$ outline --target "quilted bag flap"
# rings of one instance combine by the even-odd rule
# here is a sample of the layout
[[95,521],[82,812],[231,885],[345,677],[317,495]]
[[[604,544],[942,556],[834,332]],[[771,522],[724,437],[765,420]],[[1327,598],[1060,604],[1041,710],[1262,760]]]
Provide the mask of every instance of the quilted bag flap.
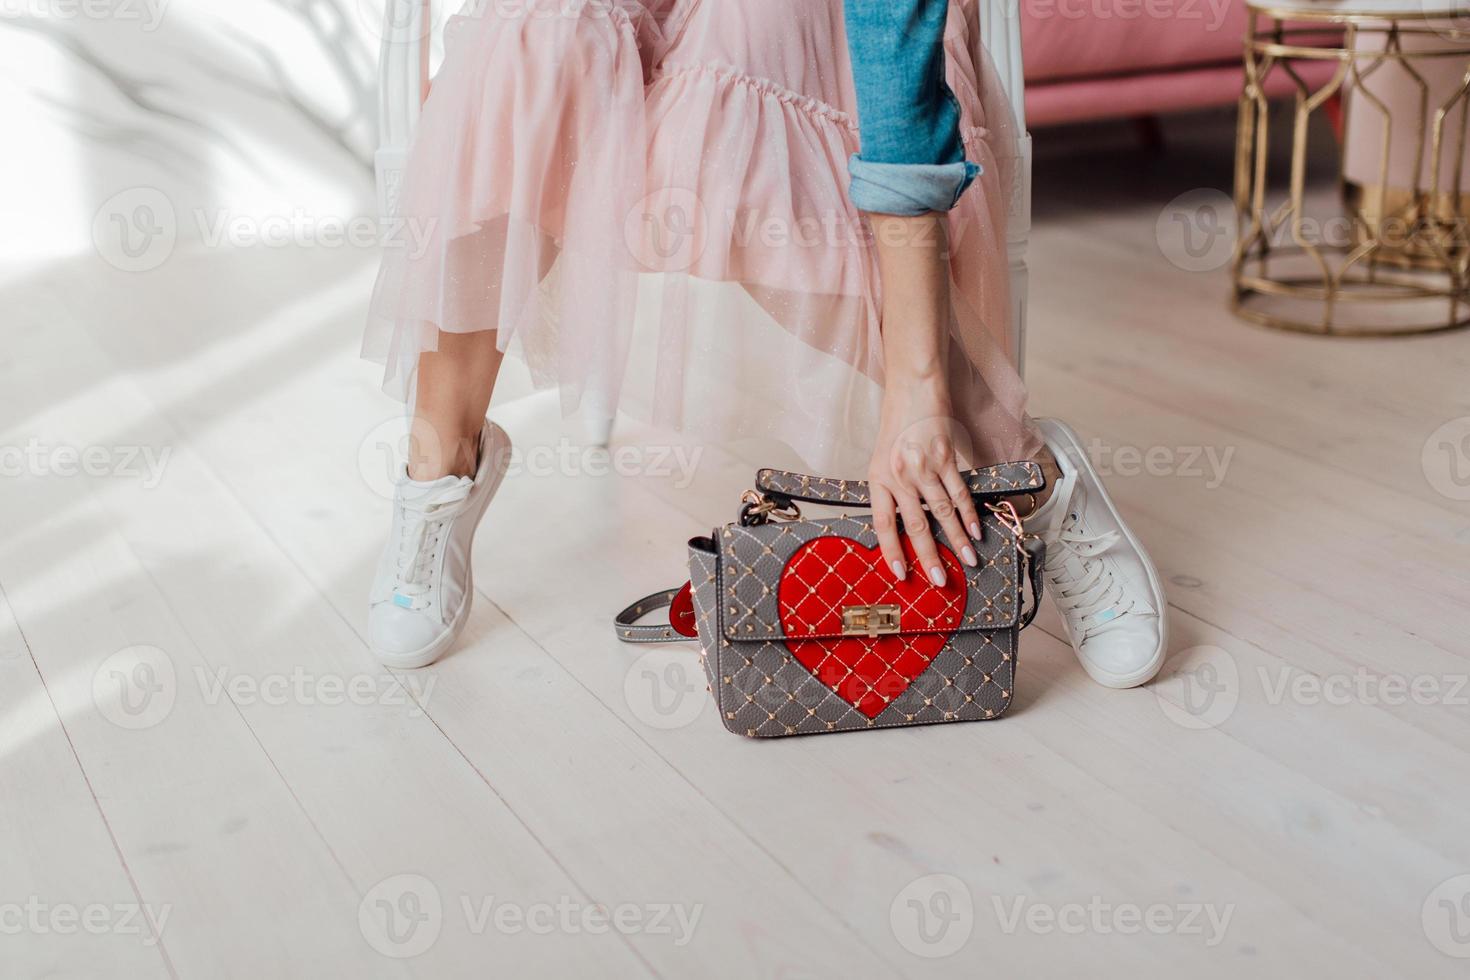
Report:
[[858,635],[912,635],[1001,630],[1017,627],[1020,614],[1020,571],[1014,534],[982,509],[983,539],[973,543],[979,559],[976,568],[965,567],[936,524],[932,525],[947,572],[946,586],[935,586],[920,572],[911,572],[904,582],[897,582],[882,557],[870,515],[845,516],[722,528],[718,533],[720,557],[717,619],[722,635],[730,641],[809,640]]

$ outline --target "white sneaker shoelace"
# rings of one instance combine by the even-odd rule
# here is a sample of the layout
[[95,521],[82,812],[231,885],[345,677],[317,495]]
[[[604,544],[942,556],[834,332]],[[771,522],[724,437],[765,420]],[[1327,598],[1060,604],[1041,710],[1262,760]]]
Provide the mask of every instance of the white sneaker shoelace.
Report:
[[1055,541],[1048,543],[1047,572],[1058,607],[1078,634],[1073,639],[1079,643],[1120,622],[1138,603],[1127,596],[1123,587],[1101,556],[1118,543],[1121,536],[1116,530],[1092,536],[1082,531],[1077,512],[1073,511],[1066,516]]
[[467,481],[422,503],[400,500],[400,534],[392,601],[397,606],[419,612],[429,607],[437,573],[439,552],[446,527],[465,509],[471,484]]

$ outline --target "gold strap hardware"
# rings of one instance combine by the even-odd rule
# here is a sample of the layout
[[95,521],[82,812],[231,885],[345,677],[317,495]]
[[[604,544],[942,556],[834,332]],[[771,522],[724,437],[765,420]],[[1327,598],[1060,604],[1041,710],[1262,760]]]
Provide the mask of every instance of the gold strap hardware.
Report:
[[755,490],[746,490],[742,496],[742,522],[764,523],[771,519],[786,521],[800,520],[802,515],[798,506],[793,502],[788,502],[784,508],[769,497]]

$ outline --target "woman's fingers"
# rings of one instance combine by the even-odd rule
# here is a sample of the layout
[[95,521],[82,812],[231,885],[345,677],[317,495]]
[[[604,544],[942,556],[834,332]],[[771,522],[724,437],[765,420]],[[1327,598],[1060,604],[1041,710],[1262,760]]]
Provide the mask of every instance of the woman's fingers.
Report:
[[[943,483],[963,525],[969,540],[978,541],[982,538],[982,528],[976,506],[968,484],[960,470],[956,467],[943,472]],[[968,545],[967,539],[959,539],[963,541]]]
[[885,563],[898,581],[904,581],[907,576],[907,565],[897,525],[897,511],[894,499],[887,487],[881,483],[870,480],[870,499],[875,531]]
[[931,514],[936,518],[951,549],[959,554],[966,565],[973,566],[977,563],[976,553],[970,545],[968,536],[963,527],[959,509],[952,499],[952,491],[938,475],[927,475],[921,486],[922,494]]
[[[935,460],[908,455],[895,461],[893,474],[873,472],[869,481],[874,528],[885,563],[900,582],[906,578],[908,569],[902,538],[907,533],[922,574],[936,585],[945,585],[948,573],[940,555],[939,543],[931,527],[930,516],[938,523],[948,547],[968,566],[975,567],[979,561],[972,541],[979,539],[982,526],[967,483],[949,455],[941,454],[944,465],[934,465]],[[901,516],[902,532],[897,527]]]
[[936,585],[943,585],[946,580],[946,572],[939,558],[935,540],[929,526],[928,517],[919,496],[901,489],[895,496],[904,525],[904,533],[908,535],[924,574]]

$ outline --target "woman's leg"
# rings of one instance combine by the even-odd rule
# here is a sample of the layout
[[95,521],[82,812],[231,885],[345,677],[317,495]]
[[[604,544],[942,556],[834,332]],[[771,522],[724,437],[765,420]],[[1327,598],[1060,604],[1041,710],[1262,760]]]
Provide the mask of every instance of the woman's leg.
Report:
[[410,445],[408,476],[415,481],[431,481],[447,476],[473,476],[476,471],[479,440],[503,356],[496,343],[495,331],[479,331],[465,334],[440,333],[438,351],[420,354]]
[[[509,436],[485,418],[509,332],[517,332],[529,355],[572,370],[562,380],[591,401],[615,366],[605,362],[636,282],[619,264],[624,219],[636,199],[646,155],[645,48],[658,33],[638,4],[578,0],[569,3],[471,4],[446,31],[446,56],[420,120],[400,199],[402,214],[432,234],[421,248],[385,255],[375,313],[393,332],[373,345],[394,358],[394,378],[412,377],[413,411],[408,467],[397,482],[388,538],[369,597],[368,631],[371,648],[390,667],[422,667],[447,650],[466,623],[473,599],[471,557],[474,532],[511,462]],[[439,332],[434,352],[417,352],[424,324],[447,324],[473,333]],[[549,288],[547,276],[572,276],[576,289]]]
[[371,649],[388,667],[413,668],[429,665],[447,650],[464,624],[472,602],[470,558],[476,528],[509,465],[510,443],[505,433],[485,417],[502,358],[493,330],[464,334],[440,333],[438,350],[419,355],[408,463],[396,486],[390,531],[369,596],[368,631]]

